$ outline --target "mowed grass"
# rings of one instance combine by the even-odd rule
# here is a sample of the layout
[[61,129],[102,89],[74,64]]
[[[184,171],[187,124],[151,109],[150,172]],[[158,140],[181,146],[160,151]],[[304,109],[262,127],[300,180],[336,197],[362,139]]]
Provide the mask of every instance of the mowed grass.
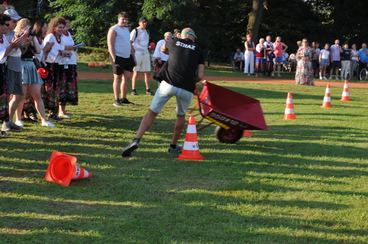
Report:
[[[47,129],[27,124],[23,133],[12,133],[10,138],[0,139],[0,242],[65,243],[254,243],[333,243],[337,242],[368,243],[368,89],[350,89],[352,103],[339,102],[342,88],[332,88],[333,108],[328,110],[320,108],[325,88],[284,85],[216,82],[219,84],[261,100],[269,131],[254,131],[253,138],[243,138],[239,143],[231,145],[219,143],[214,135],[212,127],[200,132],[199,141],[201,152],[206,160],[202,162],[186,162],[170,157],[166,152],[171,137],[175,117],[175,100],[169,103],[142,141],[141,146],[131,158],[121,158],[121,149],[132,139],[142,117],[148,108],[151,98],[146,96],[129,97],[135,104],[118,109],[112,106],[111,81],[80,81],[80,104],[76,107],[68,107],[74,118],[58,123],[56,129]],[[66,188],[44,181],[44,176],[52,150],[58,150],[77,156],[79,164],[93,173],[93,179],[74,182]],[[283,116],[287,91],[293,91],[297,121],[283,121]]]

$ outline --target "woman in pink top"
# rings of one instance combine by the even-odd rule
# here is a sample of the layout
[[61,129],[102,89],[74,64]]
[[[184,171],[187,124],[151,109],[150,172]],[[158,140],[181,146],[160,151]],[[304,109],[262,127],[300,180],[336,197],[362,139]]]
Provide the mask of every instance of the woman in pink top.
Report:
[[279,36],[277,36],[274,44],[274,48],[275,62],[274,73],[276,73],[277,72],[278,77],[282,76],[280,74],[283,62],[283,55],[286,50],[287,50],[288,46],[281,41],[281,37]]

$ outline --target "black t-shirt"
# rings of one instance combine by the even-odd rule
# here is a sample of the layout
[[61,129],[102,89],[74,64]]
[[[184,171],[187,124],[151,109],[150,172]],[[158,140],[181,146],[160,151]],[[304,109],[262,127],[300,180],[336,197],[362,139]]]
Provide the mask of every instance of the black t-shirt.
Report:
[[351,60],[351,49],[343,49],[343,52],[341,54],[341,60]]
[[166,46],[169,50],[169,57],[168,61],[164,64],[159,73],[157,77],[160,81],[164,80],[168,83],[172,85],[186,90],[193,93],[195,88],[195,84],[198,80],[197,72],[199,64],[204,64],[204,56],[202,51],[198,44],[198,43],[193,42],[189,39],[179,39],[173,38],[166,42]]

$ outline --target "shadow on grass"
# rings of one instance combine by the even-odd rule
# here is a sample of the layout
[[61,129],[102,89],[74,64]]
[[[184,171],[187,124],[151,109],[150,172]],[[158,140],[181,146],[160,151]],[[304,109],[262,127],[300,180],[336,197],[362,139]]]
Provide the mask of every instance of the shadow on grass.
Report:
[[[120,157],[120,149],[126,142],[120,140],[112,133],[101,139],[85,136],[70,138],[66,135],[54,135],[29,137],[29,142],[5,142],[8,149],[1,155],[12,160],[0,164],[8,169],[0,169],[0,176],[12,178],[0,181],[1,201],[1,211],[7,213],[35,213],[35,217],[25,221],[22,217],[0,216],[0,229],[28,230],[36,233],[14,235],[10,233],[0,235],[10,242],[36,239],[50,242],[54,238],[72,238],[77,241],[90,241],[95,234],[98,240],[137,242],[241,242],[295,242],[318,243],[335,242],[329,236],[341,241],[354,238],[363,238],[368,235],[368,231],[360,228],[350,228],[349,223],[337,218],[333,220],[322,220],[323,214],[317,215],[321,219],[305,219],[295,216],[295,211],[315,213],[324,212],[339,215],[352,207],[335,201],[336,195],[368,197],[367,192],[327,189],[332,184],[339,184],[341,179],[368,175],[365,166],[349,158],[368,160],[365,148],[333,145],[340,137],[342,141],[347,128],[341,127],[307,126],[291,125],[271,126],[269,131],[257,133],[256,137],[231,145],[215,143],[211,132],[204,132],[201,136],[200,146],[206,159],[203,163],[183,162],[168,157],[165,151],[173,122],[160,118],[150,132],[160,139],[147,137],[132,158],[124,159]],[[45,147],[54,147],[59,142],[64,142],[55,149],[78,155],[79,162],[88,162],[94,175],[92,180],[76,182],[69,189],[43,182],[43,178],[50,152]],[[117,130],[121,128],[120,122],[125,125],[122,131],[133,133],[136,128],[130,117],[98,115],[95,122],[91,121],[86,124],[72,121],[65,126],[72,128],[87,126],[91,129]],[[271,199],[261,196],[278,193],[291,194],[301,192],[334,195],[331,199],[321,200]],[[298,181],[307,184],[327,184],[325,189],[296,188],[291,184],[280,184],[280,175],[299,175]],[[236,196],[219,196],[208,191],[252,191],[252,197]],[[66,221],[62,219],[46,220],[36,214],[75,215],[75,221]],[[349,133],[361,138],[367,138],[367,132],[349,129]],[[271,213],[280,209],[293,209],[293,215],[282,212]],[[263,183],[261,179],[275,179],[274,183]],[[250,172],[259,174],[259,180],[254,176]],[[28,182],[17,182],[25,177]],[[137,123],[141,118],[132,118]],[[27,172],[27,169],[40,171]],[[304,175],[312,178],[303,179]]]

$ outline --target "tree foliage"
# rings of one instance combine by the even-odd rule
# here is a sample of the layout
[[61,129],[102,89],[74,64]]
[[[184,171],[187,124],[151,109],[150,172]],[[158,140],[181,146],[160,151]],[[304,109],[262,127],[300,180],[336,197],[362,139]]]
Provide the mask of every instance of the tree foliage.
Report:
[[[74,18],[72,25],[77,41],[85,41],[88,45],[106,47],[106,34],[109,27],[115,23],[118,12],[125,11],[129,13],[132,27],[136,27],[139,16],[145,15],[150,21],[149,28],[151,36],[154,40],[158,41],[166,31],[171,31],[175,28],[192,27],[196,31],[203,46],[211,51],[214,57],[225,59],[231,51],[238,47],[243,47],[242,41],[247,31],[249,14],[252,9],[252,3],[266,1],[254,0],[138,0],[134,1],[126,0],[47,0],[43,11],[49,13],[44,16],[50,18],[55,15],[63,16],[70,16]],[[339,38],[343,41],[347,41],[360,43],[368,40],[368,25],[366,15],[368,7],[368,1],[330,0],[267,0],[267,8],[261,8],[263,13],[259,28],[259,36],[270,34],[274,37],[278,35],[282,36],[284,41],[291,47],[295,46],[296,41],[304,37],[321,42],[332,42],[335,38]],[[20,0],[16,1],[7,1],[11,4],[15,4],[20,13],[32,19],[37,0],[31,1]]]

